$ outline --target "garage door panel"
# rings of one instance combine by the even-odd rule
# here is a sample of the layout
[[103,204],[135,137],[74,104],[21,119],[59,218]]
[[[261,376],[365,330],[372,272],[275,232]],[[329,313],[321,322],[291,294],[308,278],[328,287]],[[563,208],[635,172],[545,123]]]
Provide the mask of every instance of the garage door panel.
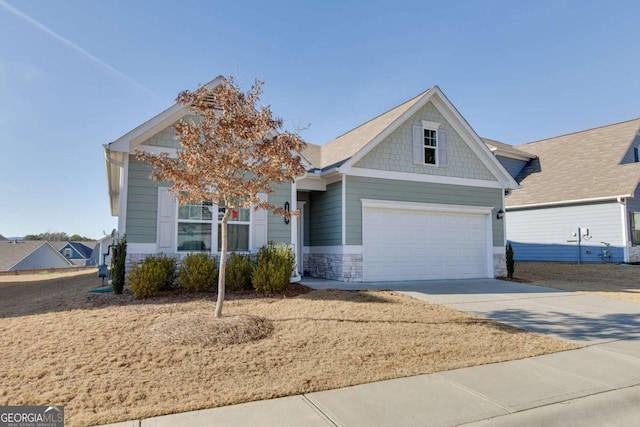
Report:
[[487,224],[486,215],[451,212],[444,212],[389,209],[385,208],[369,208],[364,210],[363,233],[363,257],[365,281],[418,280],[487,277]]

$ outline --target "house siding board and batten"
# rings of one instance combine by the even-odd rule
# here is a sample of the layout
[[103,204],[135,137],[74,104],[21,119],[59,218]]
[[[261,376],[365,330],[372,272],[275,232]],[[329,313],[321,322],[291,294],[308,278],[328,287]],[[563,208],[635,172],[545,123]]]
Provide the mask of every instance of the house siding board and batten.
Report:
[[[349,177],[347,181],[346,206],[347,227],[346,231],[347,245],[362,245],[362,199],[370,199],[465,206],[491,207],[495,210],[500,209],[502,205],[502,189],[472,187],[453,185],[415,182],[358,177]],[[502,247],[504,243],[504,233],[501,220],[492,215],[492,230],[493,246]]]
[[525,261],[555,261],[578,262],[578,242],[568,242],[578,238],[571,233],[578,233],[578,228],[585,228],[589,230],[589,236],[583,237],[581,242],[580,261],[585,262],[602,262],[603,241],[610,244],[611,258],[603,261],[622,262],[624,255],[620,204],[616,202],[604,202],[569,206],[549,207],[545,209],[526,209],[508,212],[508,239],[512,243],[516,260]]
[[[428,102],[415,114],[395,130],[354,165],[355,167],[371,169],[433,175],[496,181],[495,177],[482,162],[432,103]],[[415,164],[413,157],[413,125],[422,127],[422,120],[440,124],[437,130],[447,132],[448,138],[446,164],[438,165],[423,165]]]

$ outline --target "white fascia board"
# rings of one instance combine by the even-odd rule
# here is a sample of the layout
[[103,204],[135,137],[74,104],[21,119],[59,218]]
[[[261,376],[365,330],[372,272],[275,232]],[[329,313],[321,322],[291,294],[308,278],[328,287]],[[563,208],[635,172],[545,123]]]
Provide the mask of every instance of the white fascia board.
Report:
[[319,175],[311,174],[305,174],[303,177],[296,179],[297,189],[303,191],[326,191],[326,183]]
[[482,162],[496,178],[499,181],[503,183],[503,188],[517,189],[519,186],[515,180],[501,164],[473,129],[450,101],[446,97],[437,86],[434,89],[438,96],[433,98],[433,104],[462,138]]
[[378,208],[386,209],[423,211],[436,212],[443,212],[460,213],[475,214],[490,215],[495,207],[487,206],[476,206],[460,205],[440,204],[413,202],[393,201],[387,200],[365,199],[361,199],[363,209]]
[[427,91],[420,100],[417,101],[413,106],[394,121],[382,132],[375,137],[354,155],[339,168],[341,174],[343,170],[351,167],[360,160],[401,125],[413,115],[430,100],[434,92],[432,88]]
[[617,202],[620,200],[634,197],[630,194],[625,195],[611,196],[583,199],[568,200],[564,201],[551,202],[532,204],[523,205],[507,206],[505,208],[506,210],[521,209],[535,208],[542,207],[550,207],[566,205],[574,205],[586,203],[600,202],[609,201],[613,201]]
[[385,179],[419,182],[456,185],[487,188],[497,188],[502,189],[503,187],[501,183],[497,181],[484,180],[444,176],[434,175],[420,174],[382,170],[353,167],[344,171],[346,175],[362,177]]
[[[145,140],[163,130],[168,126],[188,114],[188,109],[185,105],[176,103],[162,112],[109,144],[111,151],[131,152]],[[219,76],[205,85],[210,89],[214,88],[224,81],[223,76]]]

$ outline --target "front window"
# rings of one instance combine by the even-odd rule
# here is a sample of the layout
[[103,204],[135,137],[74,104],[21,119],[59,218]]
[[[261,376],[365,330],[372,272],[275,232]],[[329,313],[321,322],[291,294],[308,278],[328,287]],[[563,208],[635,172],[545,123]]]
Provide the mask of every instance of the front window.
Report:
[[[178,207],[177,241],[177,251],[193,252],[202,251],[211,253],[214,240],[217,241],[215,248],[219,252],[221,248],[221,222],[225,212],[225,207],[217,207],[210,202],[183,205]],[[251,213],[250,209],[241,208],[232,210],[227,227],[227,251],[249,251],[249,242]],[[217,208],[217,217],[213,214]]]
[[[227,228],[227,250],[232,251],[249,251],[249,234],[251,210],[244,208],[232,209]],[[221,250],[221,222],[225,212],[225,208],[222,207],[218,209],[218,236],[217,251]]]
[[631,242],[633,246],[640,246],[640,212],[630,212],[630,218],[631,238]]
[[437,130],[424,128],[423,130],[424,134],[424,158],[425,164],[437,164]]
[[211,251],[213,211],[213,204],[209,202],[190,204],[183,205],[178,207],[177,246],[178,251]]

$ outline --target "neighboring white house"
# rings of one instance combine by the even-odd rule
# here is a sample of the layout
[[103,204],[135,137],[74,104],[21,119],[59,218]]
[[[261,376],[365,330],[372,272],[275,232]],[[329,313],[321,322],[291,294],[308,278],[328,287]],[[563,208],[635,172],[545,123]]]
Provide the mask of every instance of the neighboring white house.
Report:
[[[272,193],[264,196],[277,205],[302,212],[289,222],[264,211],[242,210],[235,212],[230,223],[229,250],[253,253],[269,241],[290,243],[294,248],[298,273],[345,281],[371,281],[470,278],[484,278],[504,274],[505,232],[503,218],[505,192],[518,187],[517,183],[438,87],[435,86],[323,145],[309,144],[301,155],[307,167],[307,173],[292,184],[274,185]],[[219,252],[218,228],[220,208],[213,201],[179,207],[166,184],[151,180],[149,165],[136,160],[135,149],[174,155],[181,147],[175,139],[174,123],[188,116],[188,108],[176,104],[104,147],[112,215],[118,216],[118,234],[127,236],[129,264],[147,255],[161,252],[180,255],[193,251],[203,251],[215,254]],[[218,78],[207,85],[213,87],[222,81]]]
[[516,260],[587,262],[640,262],[640,155],[640,118],[516,146],[525,156],[530,154],[531,160],[522,159],[512,172],[521,186],[506,198],[507,239],[512,242]]
[[37,269],[58,268],[70,267],[74,265],[60,253],[56,248],[46,241],[30,241],[26,240],[18,241],[6,241],[0,241],[0,271],[8,271]]

